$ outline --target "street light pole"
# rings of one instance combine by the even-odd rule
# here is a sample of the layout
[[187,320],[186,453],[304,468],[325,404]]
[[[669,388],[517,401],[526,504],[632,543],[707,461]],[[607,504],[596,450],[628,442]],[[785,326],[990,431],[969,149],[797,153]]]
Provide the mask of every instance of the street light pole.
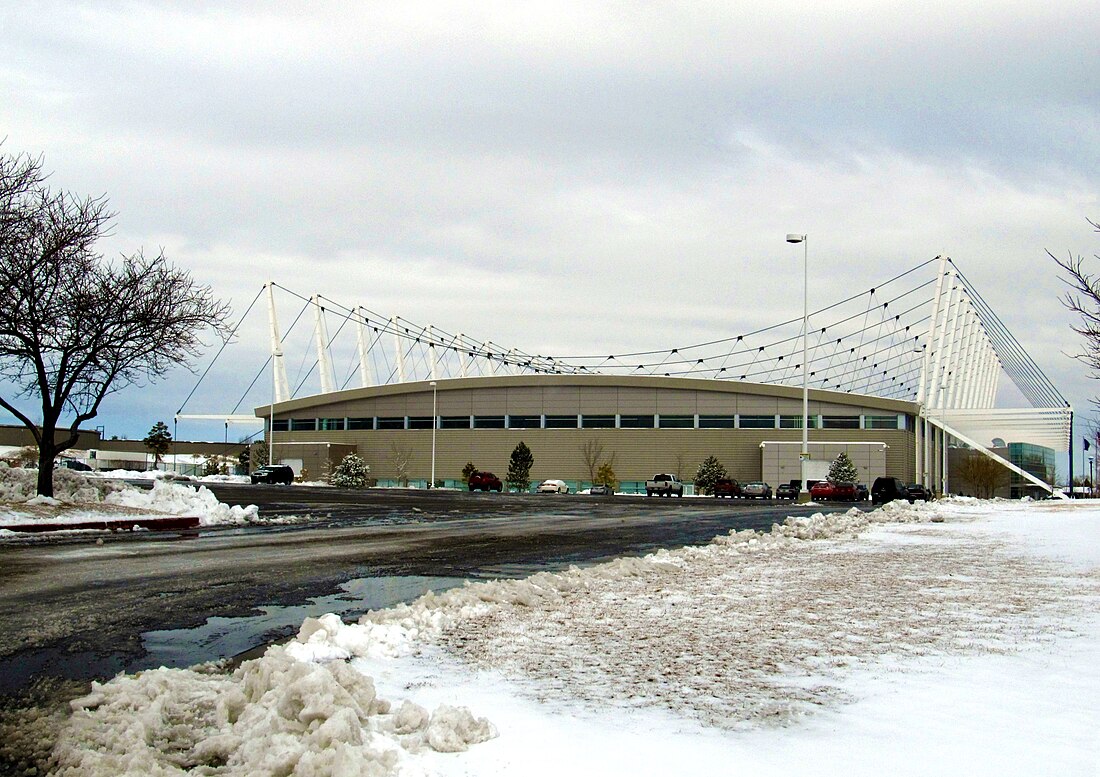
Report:
[[432,442],[431,467],[431,480],[429,488],[435,488],[435,472],[436,450],[436,430],[438,426],[437,403],[437,381],[431,381],[429,385],[432,387],[433,393]]
[[808,235],[789,233],[786,237],[787,242],[793,244],[802,243],[804,247],[803,320],[803,350],[802,363],[803,383],[802,400],[803,410],[802,433],[802,443],[800,457],[800,469],[801,483],[798,501],[804,503],[809,501],[806,471],[806,462],[809,458],[808,445],[808,274]]

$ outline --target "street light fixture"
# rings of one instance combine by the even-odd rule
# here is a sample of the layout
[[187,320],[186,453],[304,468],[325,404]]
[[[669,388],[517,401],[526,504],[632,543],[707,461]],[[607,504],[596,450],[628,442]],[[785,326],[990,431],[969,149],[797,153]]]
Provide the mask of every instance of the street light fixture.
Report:
[[429,385],[431,386],[433,393],[432,437],[431,472],[431,481],[428,488],[435,488],[435,471],[436,449],[436,430],[438,426],[437,403],[437,381],[431,381]]
[[804,503],[809,501],[809,496],[806,473],[806,462],[809,458],[808,445],[808,238],[806,234],[787,233],[786,241],[793,244],[802,243],[804,247],[804,268],[803,299],[804,303],[803,318],[803,353],[802,362],[803,382],[802,401],[803,405],[802,442],[800,457],[800,469],[801,483],[798,501]]

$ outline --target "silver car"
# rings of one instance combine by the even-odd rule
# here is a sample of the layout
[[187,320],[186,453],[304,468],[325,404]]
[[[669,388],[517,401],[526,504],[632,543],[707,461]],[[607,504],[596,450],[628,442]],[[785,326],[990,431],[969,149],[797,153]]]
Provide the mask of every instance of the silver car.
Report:
[[741,488],[741,495],[746,498],[751,498],[772,499],[772,489],[768,484],[760,481],[753,481],[748,483],[743,484]]

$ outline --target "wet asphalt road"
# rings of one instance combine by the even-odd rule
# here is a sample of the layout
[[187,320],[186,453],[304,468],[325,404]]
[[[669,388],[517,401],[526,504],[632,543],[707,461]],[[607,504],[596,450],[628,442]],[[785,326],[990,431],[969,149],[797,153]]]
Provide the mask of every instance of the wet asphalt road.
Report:
[[17,697],[41,685],[106,678],[139,664],[145,650],[141,635],[149,631],[196,628],[213,616],[246,616],[260,607],[297,605],[334,592],[344,581],[384,576],[424,576],[466,578],[509,577],[612,557],[705,542],[732,529],[766,529],[784,517],[811,511],[794,505],[734,500],[486,494],[447,491],[349,490],[294,487],[216,485],[211,488],[223,503],[259,505],[261,517],[298,516],[303,523],[213,529],[187,533],[130,533],[101,536],[102,540],[67,537],[0,546],[0,699]]

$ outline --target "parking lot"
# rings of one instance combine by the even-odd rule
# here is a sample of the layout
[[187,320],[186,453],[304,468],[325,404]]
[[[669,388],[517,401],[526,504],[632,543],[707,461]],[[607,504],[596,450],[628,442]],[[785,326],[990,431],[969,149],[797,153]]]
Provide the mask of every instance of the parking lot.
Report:
[[[514,576],[617,556],[705,542],[732,529],[766,529],[789,514],[807,513],[809,508],[747,500],[479,493],[451,491],[378,490],[357,491],[289,486],[214,485],[212,489],[224,503],[258,504],[261,518],[293,522],[217,529],[177,534],[130,533],[78,539],[66,538],[0,547],[0,686],[2,694],[18,694],[37,685],[102,678],[138,664],[145,652],[142,634],[200,627],[211,617],[238,617],[256,613],[258,608],[297,606],[338,591],[342,583],[369,578],[421,576],[458,579]],[[284,635],[257,634],[257,643]]]

